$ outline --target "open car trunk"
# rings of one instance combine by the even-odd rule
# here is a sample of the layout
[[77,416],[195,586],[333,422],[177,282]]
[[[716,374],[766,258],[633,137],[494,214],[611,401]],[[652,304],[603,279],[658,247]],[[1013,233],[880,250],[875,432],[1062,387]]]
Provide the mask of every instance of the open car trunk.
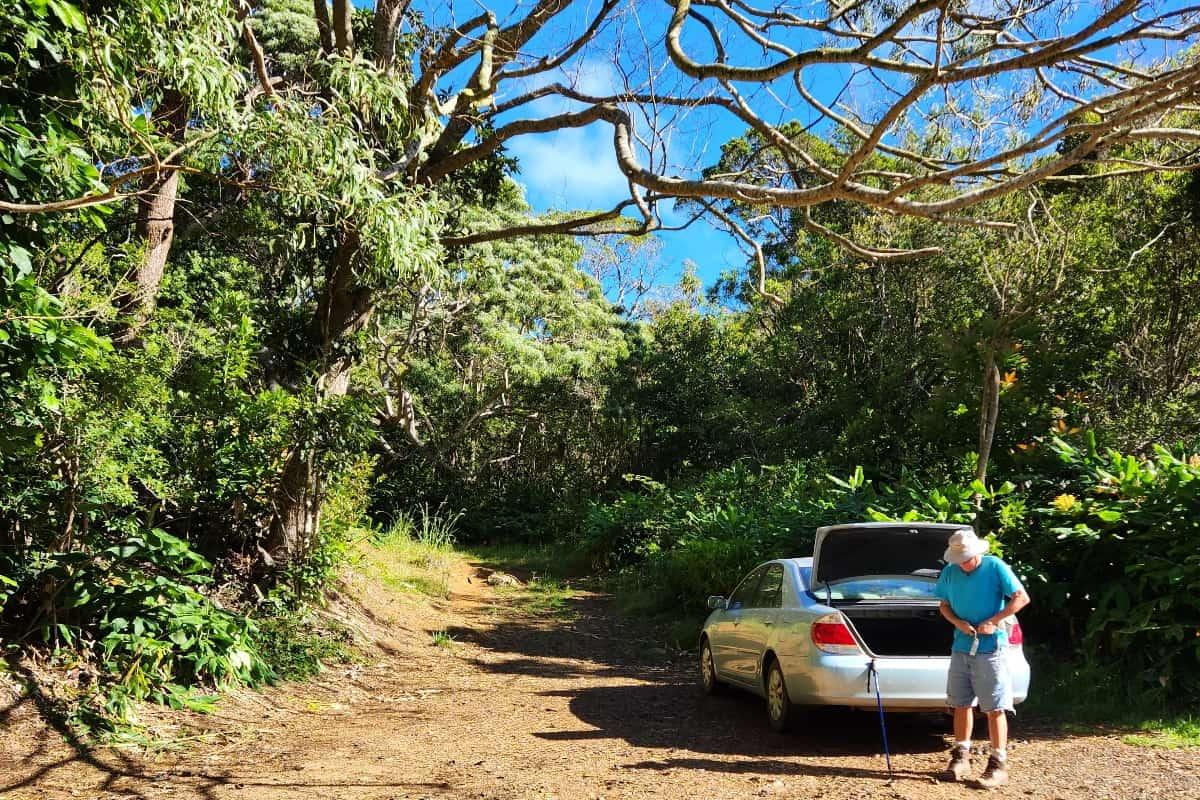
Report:
[[880,656],[934,656],[947,657],[950,653],[954,629],[941,616],[937,605],[905,603],[890,604],[875,602],[848,602],[834,602],[835,607],[844,614],[872,654]]
[[[914,522],[881,522],[830,526],[818,529],[814,549],[813,594],[844,613],[872,654],[883,656],[949,656],[954,629],[940,616],[938,601],[932,597],[932,589],[943,565],[943,554],[952,533],[964,527],[960,525]],[[862,581],[873,581],[874,585],[856,597],[849,588]]]

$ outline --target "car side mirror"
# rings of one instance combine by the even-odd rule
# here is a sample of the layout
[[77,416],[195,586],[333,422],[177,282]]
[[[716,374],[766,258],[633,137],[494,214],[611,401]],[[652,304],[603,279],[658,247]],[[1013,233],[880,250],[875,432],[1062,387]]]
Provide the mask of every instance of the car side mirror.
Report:
[[726,598],[722,596],[708,596],[707,603],[708,608],[714,610],[719,609],[723,610],[727,608],[728,602]]

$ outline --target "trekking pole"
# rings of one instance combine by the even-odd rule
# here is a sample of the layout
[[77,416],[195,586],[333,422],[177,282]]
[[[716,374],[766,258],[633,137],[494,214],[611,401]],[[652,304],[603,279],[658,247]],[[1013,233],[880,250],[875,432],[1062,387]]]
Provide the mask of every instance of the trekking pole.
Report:
[[881,733],[888,773],[888,783],[892,784],[894,780],[893,768],[890,758],[890,749],[888,743],[884,711],[882,705],[879,682],[879,677],[874,658],[868,664],[868,691],[870,691],[873,675],[874,679],[874,689],[877,701],[877,707],[880,721]]

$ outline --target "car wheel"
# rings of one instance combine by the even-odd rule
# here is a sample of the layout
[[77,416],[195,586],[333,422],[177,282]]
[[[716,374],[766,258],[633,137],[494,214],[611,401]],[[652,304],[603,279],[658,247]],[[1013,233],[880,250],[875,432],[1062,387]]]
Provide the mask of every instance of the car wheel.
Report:
[[700,650],[700,668],[702,688],[706,694],[712,695],[720,693],[724,688],[724,684],[718,680],[715,668],[715,663],[708,638],[704,638],[701,643]]
[[782,670],[777,660],[772,659],[769,666],[766,681],[766,697],[769,722],[772,729],[778,732],[783,732],[789,730],[795,721],[798,714],[790,699],[786,686]]

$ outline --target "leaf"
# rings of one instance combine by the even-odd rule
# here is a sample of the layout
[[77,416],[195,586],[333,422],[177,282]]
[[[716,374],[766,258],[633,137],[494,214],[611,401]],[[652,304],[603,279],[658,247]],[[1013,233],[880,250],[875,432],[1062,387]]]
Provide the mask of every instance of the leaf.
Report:
[[64,0],[48,0],[48,5],[55,15],[64,26],[70,29],[81,32],[86,30],[86,22],[84,17],[78,8]]
[[46,381],[41,385],[40,399],[43,407],[52,412],[56,412],[60,410],[61,405],[53,383]]
[[10,259],[17,269],[15,277],[15,280],[20,280],[32,272],[32,263],[30,253],[22,247],[15,245],[10,245],[8,251]]

